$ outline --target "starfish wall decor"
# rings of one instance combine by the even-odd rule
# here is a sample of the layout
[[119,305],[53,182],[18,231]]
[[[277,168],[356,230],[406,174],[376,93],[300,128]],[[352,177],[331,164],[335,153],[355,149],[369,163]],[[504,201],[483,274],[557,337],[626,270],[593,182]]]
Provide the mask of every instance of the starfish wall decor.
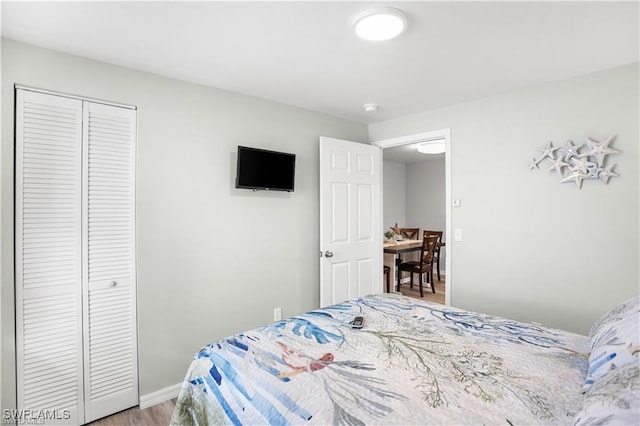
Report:
[[[607,155],[621,152],[608,146],[614,141],[614,136],[609,136],[600,141],[588,137],[584,144],[577,146],[569,139],[564,147],[553,147],[553,142],[549,141],[545,147],[539,150],[540,155],[531,159],[528,166],[530,170],[538,170],[541,163],[547,159],[552,165],[547,169],[551,172],[556,172],[561,179],[560,183],[575,182],[576,186],[581,189],[582,181],[586,179],[598,179],[607,184],[610,178],[619,176],[612,170],[617,164],[605,166]],[[559,154],[556,158],[556,150],[559,150]],[[564,171],[568,172],[566,176]]]

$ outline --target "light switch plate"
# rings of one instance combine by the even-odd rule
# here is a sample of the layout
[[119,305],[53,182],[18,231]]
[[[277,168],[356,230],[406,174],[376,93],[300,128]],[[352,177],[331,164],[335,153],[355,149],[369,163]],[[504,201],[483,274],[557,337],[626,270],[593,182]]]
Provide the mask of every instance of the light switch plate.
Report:
[[462,241],[462,230],[460,229],[455,229],[455,231],[454,235],[455,241]]

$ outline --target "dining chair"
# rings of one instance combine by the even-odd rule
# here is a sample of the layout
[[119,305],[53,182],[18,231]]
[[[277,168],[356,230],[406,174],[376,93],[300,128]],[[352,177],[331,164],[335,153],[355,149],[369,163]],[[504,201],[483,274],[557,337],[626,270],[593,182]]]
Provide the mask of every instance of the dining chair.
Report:
[[434,235],[438,236],[437,245],[435,255],[435,261],[434,265],[436,269],[437,273],[437,277],[439,282],[441,281],[440,270],[440,253],[442,241],[443,231],[437,231],[423,230],[423,236],[428,235]]
[[398,270],[398,291],[400,288],[402,275],[402,271],[410,272],[410,285],[413,286],[413,275],[418,274],[420,278],[419,281],[420,296],[424,298],[423,289],[423,278],[426,274],[427,280],[430,284],[433,293],[435,293],[435,286],[433,282],[433,265],[438,238],[437,235],[430,235],[424,234],[422,247],[420,253],[420,257],[418,261],[409,261],[400,263],[397,268]]
[[[419,240],[419,228],[400,228],[400,234],[404,239],[409,240]],[[409,253],[408,256],[411,259],[416,259],[415,254],[416,253]],[[401,254],[400,256],[399,254],[400,261],[404,261],[405,258],[405,254]]]
[[411,240],[414,239],[418,239],[419,232],[419,228],[400,228],[400,234],[403,238]]

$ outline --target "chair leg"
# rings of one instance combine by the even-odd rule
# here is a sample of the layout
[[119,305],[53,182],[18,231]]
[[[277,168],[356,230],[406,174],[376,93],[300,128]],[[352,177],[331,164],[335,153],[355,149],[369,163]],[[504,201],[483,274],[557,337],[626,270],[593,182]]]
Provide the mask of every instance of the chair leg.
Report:
[[386,292],[389,293],[390,291],[390,271],[385,271],[386,279]]
[[413,274],[414,276],[413,272],[411,272],[410,277],[410,287],[412,290],[413,286]]
[[431,270],[429,274],[430,276],[430,283],[432,290],[433,293],[436,293],[434,280],[433,275],[433,263],[431,269]]
[[396,291],[400,292],[401,280],[401,271],[396,265],[397,269],[397,282]]
[[437,271],[437,275],[439,283],[441,281],[440,268],[440,262],[439,264],[440,259],[440,255],[438,255],[436,263]]
[[423,274],[419,274],[419,284],[420,296],[423,297],[424,297],[423,288]]

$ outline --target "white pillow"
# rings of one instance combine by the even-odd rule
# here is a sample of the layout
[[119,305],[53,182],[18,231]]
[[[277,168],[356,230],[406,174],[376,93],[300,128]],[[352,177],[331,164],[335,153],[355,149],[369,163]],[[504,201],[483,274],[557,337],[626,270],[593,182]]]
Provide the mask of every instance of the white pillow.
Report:
[[589,359],[589,368],[585,386],[585,391],[601,377],[611,370],[622,367],[630,363],[638,363],[640,355],[640,296],[636,296],[626,302],[616,306],[603,315],[593,326],[590,331],[591,347]]
[[598,379],[585,394],[584,399],[574,419],[574,426],[588,426],[609,424],[613,425],[640,425],[640,363],[635,362],[610,371]]

